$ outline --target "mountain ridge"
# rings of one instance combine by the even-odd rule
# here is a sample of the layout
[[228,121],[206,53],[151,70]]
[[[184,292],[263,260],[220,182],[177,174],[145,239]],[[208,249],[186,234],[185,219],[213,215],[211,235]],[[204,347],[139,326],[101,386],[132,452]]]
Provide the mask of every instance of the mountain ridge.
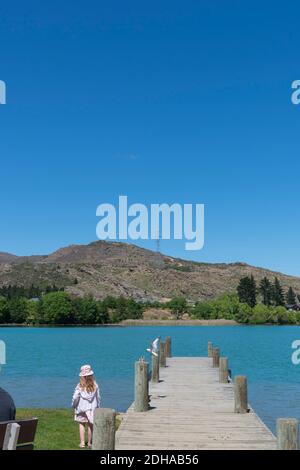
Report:
[[272,280],[275,276],[279,278],[286,290],[291,285],[296,292],[300,293],[300,277],[287,275],[264,268],[252,266],[240,261],[233,263],[207,263],[191,261],[173,257],[142,248],[132,244],[117,242],[96,241],[86,245],[72,245],[61,248],[47,255],[18,256],[13,254],[0,252],[0,285],[15,284],[27,286],[33,284],[43,286],[55,284],[60,287],[64,287],[67,291],[76,296],[91,295],[97,298],[102,298],[108,295],[131,297],[137,300],[144,301],[167,300],[174,296],[183,296],[192,301],[211,299],[225,292],[230,292],[235,290],[241,277],[252,274],[257,281],[266,276]]

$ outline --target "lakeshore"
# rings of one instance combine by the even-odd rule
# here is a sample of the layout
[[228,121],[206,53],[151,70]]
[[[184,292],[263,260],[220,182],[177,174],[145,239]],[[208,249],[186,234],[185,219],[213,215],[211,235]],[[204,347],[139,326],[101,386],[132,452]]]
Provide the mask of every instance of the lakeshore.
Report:
[[181,320],[171,320],[149,319],[127,319],[129,320],[124,320],[118,323],[96,324],[57,324],[52,325],[44,324],[10,324],[0,324],[0,328],[113,328],[120,327],[143,326],[228,326],[239,325],[239,323],[233,320],[220,319],[204,320],[191,319]]
[[132,320],[123,320],[119,325],[122,326],[231,326],[238,325],[237,321],[224,319],[204,320],[198,320],[194,319],[186,320],[161,320],[157,319],[147,320],[142,319]]
[[125,412],[133,401],[134,381],[134,362],[143,355],[148,362],[150,357],[146,350],[155,336],[172,336],[174,348],[173,354],[177,356],[197,357],[206,356],[208,340],[218,344],[224,356],[230,357],[230,364],[233,374],[246,374],[249,379],[249,400],[254,409],[267,425],[274,432],[276,418],[284,416],[293,416],[300,419],[300,401],[299,366],[292,364],[292,343],[299,338],[299,328],[295,326],[266,326],[226,325],[222,326],[202,325],[183,325],[166,325],[137,326],[91,327],[27,327],[1,328],[0,337],[6,344],[7,364],[0,367],[0,386],[7,390],[14,398],[17,408],[65,409],[69,408],[74,389],[78,381],[78,370],[81,364],[88,363],[92,365],[101,390],[102,406],[115,409],[119,412]]

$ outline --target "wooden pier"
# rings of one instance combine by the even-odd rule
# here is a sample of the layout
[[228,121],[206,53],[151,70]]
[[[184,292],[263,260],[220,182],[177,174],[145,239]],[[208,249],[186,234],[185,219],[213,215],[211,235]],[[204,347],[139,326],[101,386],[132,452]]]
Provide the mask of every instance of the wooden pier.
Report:
[[208,357],[171,357],[171,338],[167,337],[165,342],[161,342],[158,356],[152,355],[152,372],[150,381],[149,364],[142,358],[135,363],[135,401],[123,417],[120,426],[116,433],[116,411],[111,409],[96,409],[94,419],[93,450],[183,450],[299,450],[299,431],[298,420],[291,418],[282,418],[277,420],[277,439],[248,404],[247,381],[246,376],[235,376],[232,382],[227,357],[221,357],[220,348],[215,348],[211,342],[208,343]]
[[149,411],[137,413],[132,406],[127,412],[116,435],[116,449],[166,450],[203,449],[276,449],[276,438],[253,411],[244,414],[234,413],[234,389],[232,383],[219,383],[219,369],[213,367],[211,358],[176,357],[167,359],[167,368],[160,368],[160,383],[150,383],[150,407]]

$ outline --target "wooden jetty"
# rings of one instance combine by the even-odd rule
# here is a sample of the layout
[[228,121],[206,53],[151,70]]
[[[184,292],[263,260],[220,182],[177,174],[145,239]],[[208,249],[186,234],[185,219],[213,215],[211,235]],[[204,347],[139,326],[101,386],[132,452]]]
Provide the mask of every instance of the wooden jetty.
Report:
[[[227,358],[220,358],[220,351],[209,343],[208,348],[208,357],[160,357],[158,370],[158,360],[154,356],[152,366],[156,372],[148,382],[148,364],[142,359],[135,364],[135,401],[124,416],[118,431],[112,434],[108,419],[114,423],[114,410],[99,410],[99,415],[95,422],[99,429],[110,428],[111,440],[108,444],[106,437],[97,435],[93,445],[93,449],[142,450],[252,450],[298,449],[298,421],[291,419],[278,419],[278,440],[252,409],[248,406],[246,377],[238,375],[232,383]],[[159,354],[170,354],[170,343],[166,349],[163,345]],[[109,418],[104,417],[108,412]]]
[[150,410],[145,412],[135,413],[133,407],[128,410],[116,435],[116,449],[169,449],[276,449],[276,438],[252,410],[246,414],[234,413],[234,392],[232,383],[219,383],[219,372],[217,368],[213,368],[210,358],[175,357],[167,360],[168,367],[160,370],[160,383],[150,383]]

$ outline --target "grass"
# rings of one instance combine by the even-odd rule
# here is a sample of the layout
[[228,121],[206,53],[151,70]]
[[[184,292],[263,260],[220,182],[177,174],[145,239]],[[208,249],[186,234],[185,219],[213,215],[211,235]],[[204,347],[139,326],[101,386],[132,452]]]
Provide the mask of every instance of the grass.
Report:
[[35,408],[31,409],[17,409],[17,419],[20,419],[36,417],[39,419],[35,441],[35,450],[85,450],[83,449],[79,449],[79,435],[78,424],[74,422],[74,411],[67,409],[44,409]]
[[[23,419],[36,417],[39,420],[35,440],[35,450],[88,450],[79,448],[79,426],[74,420],[74,411],[71,409],[44,409],[40,408],[24,409],[21,408],[17,410],[17,419]],[[119,426],[121,421],[121,415],[117,413],[116,420],[116,430]]]

